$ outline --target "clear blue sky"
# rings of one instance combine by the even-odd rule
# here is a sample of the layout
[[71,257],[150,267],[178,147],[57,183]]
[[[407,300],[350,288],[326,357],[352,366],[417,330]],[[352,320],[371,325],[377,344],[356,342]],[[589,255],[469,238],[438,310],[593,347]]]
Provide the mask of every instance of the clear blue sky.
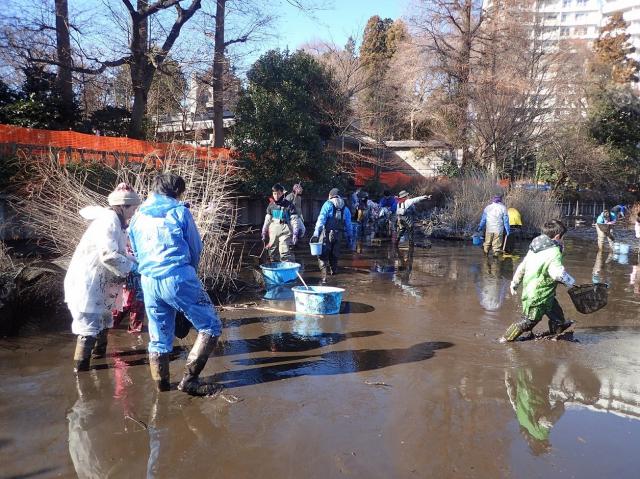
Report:
[[278,37],[265,45],[264,50],[275,48],[295,50],[306,42],[317,40],[332,41],[338,45],[344,45],[351,34],[361,40],[364,27],[368,19],[375,14],[383,18],[397,19],[404,14],[409,0],[329,0],[325,9],[314,12],[310,15],[301,12],[292,6],[287,5],[281,9],[283,15],[279,18],[277,27]]

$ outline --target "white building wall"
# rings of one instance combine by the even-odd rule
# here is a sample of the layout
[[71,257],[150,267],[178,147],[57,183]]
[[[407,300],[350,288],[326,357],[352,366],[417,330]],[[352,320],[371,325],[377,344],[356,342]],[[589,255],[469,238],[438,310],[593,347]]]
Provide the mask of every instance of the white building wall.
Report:
[[[557,47],[557,40],[580,39],[594,41],[598,37],[600,28],[607,23],[609,15],[617,11],[622,11],[624,18],[629,24],[627,31],[631,36],[630,40],[636,48],[634,55],[635,59],[640,59],[640,0],[537,0],[531,4],[542,17],[544,28],[544,38],[548,43],[550,48]],[[483,8],[487,10],[493,6],[494,0],[484,0]]]

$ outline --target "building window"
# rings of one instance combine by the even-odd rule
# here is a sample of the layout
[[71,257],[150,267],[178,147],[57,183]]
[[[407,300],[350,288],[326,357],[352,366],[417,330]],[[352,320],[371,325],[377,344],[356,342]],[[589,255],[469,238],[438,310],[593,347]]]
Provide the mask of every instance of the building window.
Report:
[[587,4],[587,0],[576,0],[577,7],[578,6],[586,6]]
[[570,28],[566,27],[562,27],[560,30],[560,36],[569,36],[570,32]]
[[567,14],[562,14],[561,16],[561,20],[562,22],[566,22],[567,20]]
[[577,13],[576,12],[575,17],[576,22],[584,22],[585,18],[586,18],[586,14],[584,13]]
[[551,21],[555,21],[557,18],[557,14],[546,14],[545,17],[545,19]]
[[587,33],[587,28],[585,27],[576,27],[574,30],[574,34],[579,36],[580,35],[586,35]]
[[563,0],[562,5],[562,6],[566,8],[567,7],[571,6],[571,0]]

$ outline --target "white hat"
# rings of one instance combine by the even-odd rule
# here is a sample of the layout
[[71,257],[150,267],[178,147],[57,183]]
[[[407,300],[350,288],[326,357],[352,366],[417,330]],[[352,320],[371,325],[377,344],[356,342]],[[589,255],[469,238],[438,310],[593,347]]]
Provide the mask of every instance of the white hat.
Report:
[[108,199],[108,203],[110,206],[129,205],[138,205],[142,202],[139,196],[131,186],[126,183],[119,183],[112,193],[109,194]]

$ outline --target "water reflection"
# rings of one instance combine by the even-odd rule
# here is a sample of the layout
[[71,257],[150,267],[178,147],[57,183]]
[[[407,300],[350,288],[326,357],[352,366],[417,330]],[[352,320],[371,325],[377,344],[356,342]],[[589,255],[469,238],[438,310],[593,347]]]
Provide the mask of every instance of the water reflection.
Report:
[[234,360],[233,363],[249,366],[267,364],[267,366],[257,367],[241,370],[228,371],[216,374],[205,380],[223,383],[227,389],[303,376],[315,376],[347,374],[356,372],[380,369],[399,364],[422,361],[433,357],[437,350],[451,347],[454,344],[447,342],[424,342],[405,348],[372,350],[368,349],[332,351],[315,355],[301,356],[295,359],[306,359],[302,362],[271,365],[273,358],[253,358]]
[[519,424],[521,433],[527,442],[533,455],[545,454],[551,450],[550,434],[552,429],[564,413],[569,403],[585,406],[593,406],[600,400],[601,383],[599,378],[591,369],[574,364],[560,364],[546,362],[542,364],[516,367],[505,371],[505,384],[508,396]]
[[136,448],[131,445],[132,438],[127,438],[126,433],[135,434],[145,430],[127,419],[128,409],[123,412],[120,402],[111,400],[115,386],[109,375],[94,371],[84,374],[80,374],[76,379],[78,398],[67,415],[69,453],[78,478],[119,477],[142,477],[141,471],[136,471]]
[[474,279],[475,288],[481,307],[488,311],[496,311],[501,307],[507,295],[513,271],[513,262],[511,258],[502,259],[500,258],[493,258],[486,256],[478,262],[471,265],[471,269]]
[[613,259],[613,255],[609,252],[606,256],[606,261],[603,250],[598,250],[594,264],[592,272],[592,283],[609,283],[605,268],[605,265],[611,263]]

